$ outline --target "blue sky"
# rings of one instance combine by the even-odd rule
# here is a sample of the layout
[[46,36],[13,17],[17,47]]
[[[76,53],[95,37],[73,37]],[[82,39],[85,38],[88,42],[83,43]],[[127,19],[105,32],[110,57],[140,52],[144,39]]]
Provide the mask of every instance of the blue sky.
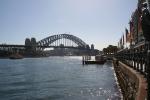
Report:
[[135,10],[137,3],[138,0],[0,0],[0,44],[2,43],[15,44],[24,44],[24,42],[25,38],[30,37],[34,37],[38,40],[37,41],[42,39],[43,38],[56,34],[61,34],[67,32],[71,34],[81,38],[84,41],[89,44],[94,44],[97,49],[101,49],[108,46],[109,44],[116,45],[124,31],[125,31],[125,27],[128,27],[128,23],[130,19],[131,13]]

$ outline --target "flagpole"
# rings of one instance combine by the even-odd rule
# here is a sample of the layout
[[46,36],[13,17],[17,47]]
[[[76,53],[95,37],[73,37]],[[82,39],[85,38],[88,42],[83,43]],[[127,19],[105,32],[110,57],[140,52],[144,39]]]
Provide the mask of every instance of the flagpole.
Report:
[[127,36],[126,30],[127,28],[125,26],[125,45],[127,49],[127,37],[126,34]]
[[124,41],[125,43],[124,38],[124,32],[122,37],[123,43],[123,50],[124,48]]

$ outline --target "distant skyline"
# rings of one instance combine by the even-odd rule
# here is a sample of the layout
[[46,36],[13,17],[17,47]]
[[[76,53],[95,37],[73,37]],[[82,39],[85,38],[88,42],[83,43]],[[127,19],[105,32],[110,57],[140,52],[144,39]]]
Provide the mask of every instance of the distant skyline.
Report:
[[136,8],[138,0],[0,0],[0,44],[4,43],[13,44],[24,44],[25,38],[28,38],[35,37],[37,41],[38,41],[46,37],[56,34],[62,34],[67,32],[80,38],[88,44],[94,44],[96,48],[101,50],[111,44],[112,45],[117,45],[117,43],[125,31],[125,27],[129,28],[128,27],[128,24],[132,13]]

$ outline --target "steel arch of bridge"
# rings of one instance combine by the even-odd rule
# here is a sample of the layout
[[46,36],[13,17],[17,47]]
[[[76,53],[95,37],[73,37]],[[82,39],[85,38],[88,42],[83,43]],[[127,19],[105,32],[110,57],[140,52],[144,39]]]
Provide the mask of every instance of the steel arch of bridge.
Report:
[[54,42],[60,39],[64,39],[62,38],[67,39],[73,41],[76,45],[77,43],[78,48],[79,47],[85,48],[87,44],[82,40],[79,38],[73,35],[67,34],[59,34],[57,35],[53,35],[43,39],[37,42],[37,45],[40,46],[49,46]]

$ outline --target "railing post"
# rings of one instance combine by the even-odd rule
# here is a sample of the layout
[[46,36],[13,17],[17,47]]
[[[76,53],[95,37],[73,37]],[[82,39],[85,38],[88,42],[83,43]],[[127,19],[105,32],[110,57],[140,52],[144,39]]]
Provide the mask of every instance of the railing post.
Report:
[[148,93],[147,91],[148,95],[147,93],[148,97],[147,100],[150,100],[150,41],[148,42],[148,46],[147,59],[147,75],[148,89]]
[[139,50],[137,48],[136,59],[136,71],[139,71]]
[[147,53],[148,47],[147,49],[147,44],[145,42],[144,49],[144,57],[143,55],[144,59],[143,57],[144,65],[144,75],[146,78],[147,74]]
[[134,49],[133,58],[133,68],[136,69],[136,64],[135,59],[136,61],[135,57],[136,58],[135,50]]
[[140,56],[141,54],[140,58],[141,56],[140,63],[140,71],[143,75],[143,64],[144,52],[141,50]]

